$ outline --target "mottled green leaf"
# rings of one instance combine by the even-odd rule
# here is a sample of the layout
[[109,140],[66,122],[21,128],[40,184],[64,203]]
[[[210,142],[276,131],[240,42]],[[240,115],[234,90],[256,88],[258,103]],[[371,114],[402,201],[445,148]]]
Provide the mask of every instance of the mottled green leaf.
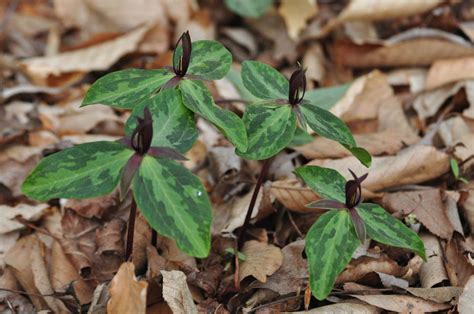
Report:
[[[203,79],[208,80],[217,80],[223,78],[229,71],[232,61],[232,55],[223,45],[216,41],[206,40],[200,40],[192,43],[191,59],[187,73],[198,76]],[[182,48],[181,46],[176,49],[174,55],[175,63],[178,64],[178,61],[181,57],[182,53]]]
[[237,154],[247,159],[256,160],[261,160],[269,158],[275,155],[285,148],[290,142],[293,137],[296,127],[296,117],[289,106],[252,104],[247,106],[243,119],[248,135],[248,147],[246,152],[236,150]]
[[344,147],[351,152],[351,154],[357,158],[364,166],[369,167],[371,166],[372,157],[368,151],[361,147],[351,147],[347,145],[343,144]]
[[29,197],[40,201],[44,201],[54,198],[71,198],[78,199],[91,198],[109,193],[117,186],[120,176],[121,171],[127,161],[134,153],[132,150],[127,149],[121,143],[102,141],[82,144],[54,154],[42,159],[35,169],[28,176],[22,186],[22,192]]
[[345,187],[346,181],[344,177],[335,170],[333,169],[316,166],[303,166],[294,170],[295,174],[302,178],[305,183],[313,190],[318,194],[324,197],[335,200],[345,203]]
[[313,104],[317,105],[317,106],[327,110],[331,109],[345,94],[351,85],[351,83],[341,85],[323,88],[319,88],[307,91],[304,98]]
[[377,204],[365,203],[357,206],[357,211],[365,223],[367,233],[368,237],[374,240],[387,245],[408,249],[413,251],[425,260],[426,260],[425,248],[423,242],[416,233],[401,222],[393,217]]
[[137,125],[137,117],[143,118],[144,107],[147,106],[152,114],[153,124],[153,134],[152,146],[161,146],[173,148],[178,151],[183,153],[190,149],[197,138],[198,134],[195,125],[194,114],[184,106],[180,92],[176,89],[165,89],[148,100],[146,100],[134,107],[131,115],[126,124],[126,134],[130,137]]
[[247,149],[247,136],[244,124],[240,118],[233,112],[223,109],[216,105],[209,91],[201,81],[189,80],[184,80],[180,82],[179,87],[182,93],[184,105],[192,111],[198,114],[215,125],[236,147],[238,149],[244,151]]
[[263,99],[287,99],[289,91],[289,84],[287,79],[273,67],[257,61],[244,61],[242,64],[241,77],[242,75],[242,81],[246,89],[252,93],[256,97]]
[[322,215],[313,225],[308,232],[305,239],[305,250],[307,257],[310,276],[310,285],[313,295],[319,300],[324,300],[330,293],[337,277],[345,268],[350,261],[352,256],[359,244],[355,230],[347,210],[332,210]]
[[247,17],[255,18],[259,17],[265,13],[273,3],[273,0],[225,0],[225,3],[228,8],[235,13],[242,16]]
[[302,112],[306,119],[308,125],[312,129],[319,135],[338,142],[342,144],[345,144],[351,147],[355,147],[356,145],[355,141],[347,125],[341,120],[330,112],[313,104],[307,103],[302,103],[300,106]]
[[307,132],[299,127],[297,127],[294,136],[292,140],[288,146],[291,147],[295,147],[304,145],[309,143],[313,141],[314,140],[313,136],[312,136]]
[[260,99],[256,97],[247,90],[243,84],[241,75],[240,71],[235,69],[236,68],[231,67],[230,71],[227,73],[226,77],[234,86],[242,99],[246,101],[251,102],[259,101]]
[[161,86],[174,76],[170,71],[164,69],[158,70],[127,69],[110,73],[97,80],[89,89],[82,103],[82,106],[94,104],[102,104],[111,106],[116,108],[131,109],[136,104],[147,98]]
[[190,255],[203,258],[209,254],[211,236],[210,231],[212,216],[210,203],[206,191],[198,177],[194,176],[191,172],[173,160],[146,156],[143,160],[138,173],[135,177],[132,188],[135,199],[141,212],[151,226],[160,234],[175,240],[178,247],[184,252]]

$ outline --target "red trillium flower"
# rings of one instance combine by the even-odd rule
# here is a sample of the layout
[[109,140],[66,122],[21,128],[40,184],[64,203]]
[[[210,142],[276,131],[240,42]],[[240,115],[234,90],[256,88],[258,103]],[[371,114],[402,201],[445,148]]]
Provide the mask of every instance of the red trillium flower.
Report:
[[363,200],[362,196],[362,192],[361,183],[366,179],[368,175],[367,173],[361,176],[362,177],[357,177],[353,171],[349,169],[353,179],[347,181],[345,187],[345,204],[335,200],[321,200],[308,204],[307,207],[313,208],[336,209],[344,209],[348,210],[355,228],[357,235],[362,244],[365,242],[366,236],[366,232],[365,225],[362,219],[357,212],[356,207],[361,204]]
[[295,105],[300,104],[303,99],[305,94],[306,88],[306,84],[307,84],[305,75],[306,69],[302,69],[300,68],[292,73],[292,74],[289,81],[289,102],[291,105]]
[[179,59],[173,58],[173,69],[176,75],[180,77],[184,77],[185,76],[189,66],[191,57],[192,47],[191,39],[188,31],[185,31],[178,40],[175,46],[174,53],[176,53],[177,48],[181,43],[182,49],[182,53]]
[[136,152],[130,158],[124,168],[122,173],[120,185],[120,197],[122,201],[128,192],[134,176],[139,167],[145,155],[156,157],[168,158],[178,160],[186,160],[186,158],[178,152],[171,148],[165,147],[152,147],[151,145],[153,138],[153,124],[151,112],[149,111],[148,107],[145,107],[144,112],[144,118],[137,118],[138,124],[132,133],[131,137],[124,137],[118,141],[123,144]]

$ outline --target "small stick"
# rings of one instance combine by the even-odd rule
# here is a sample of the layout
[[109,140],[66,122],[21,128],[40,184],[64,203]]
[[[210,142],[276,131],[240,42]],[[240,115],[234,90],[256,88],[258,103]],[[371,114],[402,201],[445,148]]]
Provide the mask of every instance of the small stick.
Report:
[[239,251],[242,248],[244,237],[249,224],[258,195],[264,180],[267,174],[271,159],[270,158],[265,160],[264,161],[251,198],[243,226],[240,230],[237,239],[237,247]]
[[133,252],[133,245],[134,235],[135,223],[137,211],[137,206],[135,200],[132,195],[132,200],[130,213],[127,230],[126,254],[126,260],[127,262],[130,258]]

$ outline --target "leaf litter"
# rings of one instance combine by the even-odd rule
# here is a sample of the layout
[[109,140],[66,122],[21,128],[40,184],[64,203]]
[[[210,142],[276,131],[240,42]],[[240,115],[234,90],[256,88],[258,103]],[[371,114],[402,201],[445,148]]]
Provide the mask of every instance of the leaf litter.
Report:
[[[473,87],[472,3],[465,1],[447,3],[440,1],[381,3],[373,8],[366,0],[351,0],[345,5],[336,2],[300,0],[270,4],[261,18],[243,18],[230,11],[222,2],[182,0],[148,0],[132,5],[127,1],[52,1],[1,1],[0,113],[0,289],[1,311],[27,312],[47,310],[55,312],[185,313],[204,312],[226,313],[242,311],[300,312],[308,308],[310,313],[359,311],[370,312],[388,311],[405,312],[448,311],[471,312],[474,306],[473,283],[474,178],[473,167],[474,100]],[[157,248],[150,245],[151,230],[142,217],[137,219],[133,260],[124,262],[125,239],[130,199],[121,204],[117,194],[88,200],[57,200],[36,204],[21,194],[20,186],[28,173],[43,157],[77,144],[100,139],[114,140],[124,135],[121,130],[129,112],[102,107],[77,109],[89,85],[105,73],[132,67],[153,69],[169,63],[174,42],[185,29],[196,39],[217,39],[237,56],[232,69],[238,72],[243,59],[253,58],[278,68],[289,77],[300,60],[308,69],[308,87],[327,87],[350,83],[349,87],[329,109],[345,121],[354,133],[357,143],[375,156],[362,190],[363,198],[379,204],[420,234],[427,251],[426,263],[406,250],[390,248],[374,241],[358,249],[348,267],[340,274],[330,297],[323,302],[305,297],[309,281],[303,238],[322,211],[304,206],[321,198],[292,174],[293,168],[306,164],[334,168],[349,179],[348,167],[358,173],[368,172],[342,146],[319,137],[281,153],[282,158],[270,172],[251,221],[252,225],[235,272],[233,250],[236,231],[242,226],[260,163],[245,161],[233,153],[230,143],[203,120],[198,121],[200,139],[188,154],[185,165],[200,177],[213,201],[214,221],[211,253],[207,259],[196,259],[183,254],[173,241],[159,236]],[[241,85],[229,76],[210,87],[216,99],[245,98]],[[245,105],[230,101],[221,104],[241,115]],[[452,174],[449,160],[454,159],[459,166],[459,176]]]

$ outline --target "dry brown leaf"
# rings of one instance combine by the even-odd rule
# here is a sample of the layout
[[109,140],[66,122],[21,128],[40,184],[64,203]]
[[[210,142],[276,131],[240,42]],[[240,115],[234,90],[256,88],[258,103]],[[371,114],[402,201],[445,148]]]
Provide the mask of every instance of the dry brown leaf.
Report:
[[415,296],[420,298],[438,303],[444,303],[453,301],[458,299],[462,292],[462,288],[454,287],[438,287],[434,288],[407,288],[406,290]]
[[384,208],[391,212],[400,214],[404,217],[411,213],[415,214],[417,219],[432,233],[444,239],[449,240],[453,233],[454,229],[446,213],[446,209],[439,189],[429,189],[427,190],[390,193],[386,193],[382,200]]
[[318,13],[317,4],[315,0],[282,0],[278,10],[280,14],[285,21],[288,31],[289,36],[294,40],[297,40],[300,33],[305,27],[308,20]]
[[32,222],[39,220],[47,211],[51,207],[47,204],[43,204],[31,205],[21,203],[13,207],[6,205],[0,205],[0,234],[8,233],[14,231],[19,230],[26,227],[15,219],[17,216],[21,216],[24,220]]
[[316,165],[336,169],[349,180],[350,174],[347,169],[351,169],[356,173],[362,174],[368,172],[370,176],[363,182],[363,187],[370,191],[375,192],[387,188],[409,184],[419,183],[436,178],[449,170],[449,156],[445,153],[438,150],[434,147],[421,145],[416,145],[401,152],[398,156],[380,157],[374,157],[372,161],[372,165],[369,171],[354,157],[348,157],[336,160],[313,160],[307,165]]
[[306,77],[309,82],[313,80],[318,82],[322,82],[325,76],[325,71],[326,73],[325,67],[326,59],[322,47],[319,43],[311,45],[306,51],[303,58],[303,65],[306,69]]
[[429,65],[435,61],[441,59],[458,58],[470,56],[474,55],[474,50],[471,45],[461,37],[446,33],[436,31],[415,29],[407,33],[398,34],[394,39],[385,40],[385,45],[358,45],[351,43],[340,41],[336,42],[332,48],[333,57],[336,63],[340,65],[357,68],[364,68],[390,66],[421,66]]
[[79,108],[80,102],[75,102],[72,112],[69,112],[59,118],[59,124],[57,129],[55,130],[58,135],[73,134],[83,134],[90,131],[100,123],[111,122],[119,123],[119,127],[123,127],[121,120],[114,112],[114,111],[110,106],[98,105]]
[[399,266],[395,261],[386,257],[379,258],[375,258],[364,256],[357,259],[346,268],[336,279],[336,283],[355,282],[371,272],[378,272],[398,277],[402,277],[408,270],[403,267]]
[[380,313],[380,310],[373,306],[365,304],[355,303],[351,303],[350,300],[346,303],[347,302],[323,306],[308,310],[309,311],[297,311],[291,313],[306,314],[317,314],[338,313],[351,313],[356,314],[354,313],[375,314]]
[[118,218],[113,218],[112,220],[105,223],[101,228],[96,230],[96,235],[97,249],[96,254],[107,254],[105,255],[114,254],[119,256],[123,256],[123,251],[125,246],[123,236],[125,229],[125,223],[122,219]]
[[144,26],[130,32],[115,39],[93,46],[73,51],[61,53],[57,55],[46,57],[38,57],[29,59],[22,61],[21,66],[25,72],[35,84],[42,85],[53,86],[55,82],[60,85],[65,82],[58,78],[62,75],[66,75],[77,74],[76,79],[81,78],[83,74],[90,71],[107,69],[117,61],[121,57],[126,54],[134,51],[148,29],[149,28]]
[[[287,208],[294,211],[302,213],[315,212],[315,209],[309,208],[306,205],[321,198],[309,188],[303,185],[300,180],[294,179],[287,179],[273,182],[270,188],[270,193],[281,203]],[[316,210],[321,212],[324,210]]]
[[188,313],[192,314],[197,313],[197,309],[186,281],[186,276],[183,272],[179,271],[166,271],[162,270],[161,273],[163,277],[163,297],[168,304],[168,306],[172,309],[173,313]]
[[465,57],[463,58],[454,59],[438,60],[433,63],[429,70],[426,82],[426,89],[433,89],[447,84],[452,83],[463,80],[470,79],[474,79],[474,57]]
[[428,11],[444,1],[442,0],[436,0],[414,1],[406,0],[388,1],[366,0],[352,0],[349,4],[340,14],[337,19],[340,21],[367,20],[373,21],[374,20],[380,20],[404,17],[419,14]]
[[421,265],[420,274],[420,280],[422,288],[430,288],[443,282],[448,280],[447,274],[444,266],[443,259],[443,253],[440,246],[439,239],[431,234],[426,233],[421,235],[421,238],[424,242],[427,261]]
[[255,287],[270,289],[277,292],[281,295],[284,295],[302,290],[307,284],[309,276],[307,262],[302,256],[305,242],[304,240],[298,240],[287,245],[281,250],[283,257],[282,265],[275,273],[268,277],[267,281],[264,283],[256,283]]
[[90,199],[77,200],[75,199],[68,199],[64,206],[66,209],[70,209],[74,211],[79,215],[88,218],[96,218],[101,219],[105,213],[109,210],[113,210],[117,209],[118,202],[119,202],[117,193],[113,193],[104,196]]
[[434,303],[436,302],[428,301],[411,296],[401,295],[379,295],[351,295],[354,297],[367,303],[385,310],[397,312],[402,313],[414,313],[435,312],[447,309],[453,306],[450,304]]
[[463,287],[469,279],[474,273],[474,267],[463,253],[464,253],[457,240],[457,238],[455,235],[449,242],[444,245],[444,262],[447,273],[452,286]]
[[112,280],[109,288],[110,298],[107,304],[107,313],[116,313],[133,314],[146,313],[146,300],[148,283],[144,281],[138,281],[135,276],[135,267],[133,263],[128,262],[121,265],[117,273]]
[[239,279],[241,281],[248,276],[252,276],[261,282],[265,283],[267,280],[267,276],[271,275],[282,265],[283,259],[283,255],[280,249],[273,245],[262,242],[253,240],[245,242],[242,251],[246,258],[240,266],[239,273]]
[[463,314],[474,313],[474,276],[471,276],[465,286],[459,298],[458,306],[458,310],[460,314]]

